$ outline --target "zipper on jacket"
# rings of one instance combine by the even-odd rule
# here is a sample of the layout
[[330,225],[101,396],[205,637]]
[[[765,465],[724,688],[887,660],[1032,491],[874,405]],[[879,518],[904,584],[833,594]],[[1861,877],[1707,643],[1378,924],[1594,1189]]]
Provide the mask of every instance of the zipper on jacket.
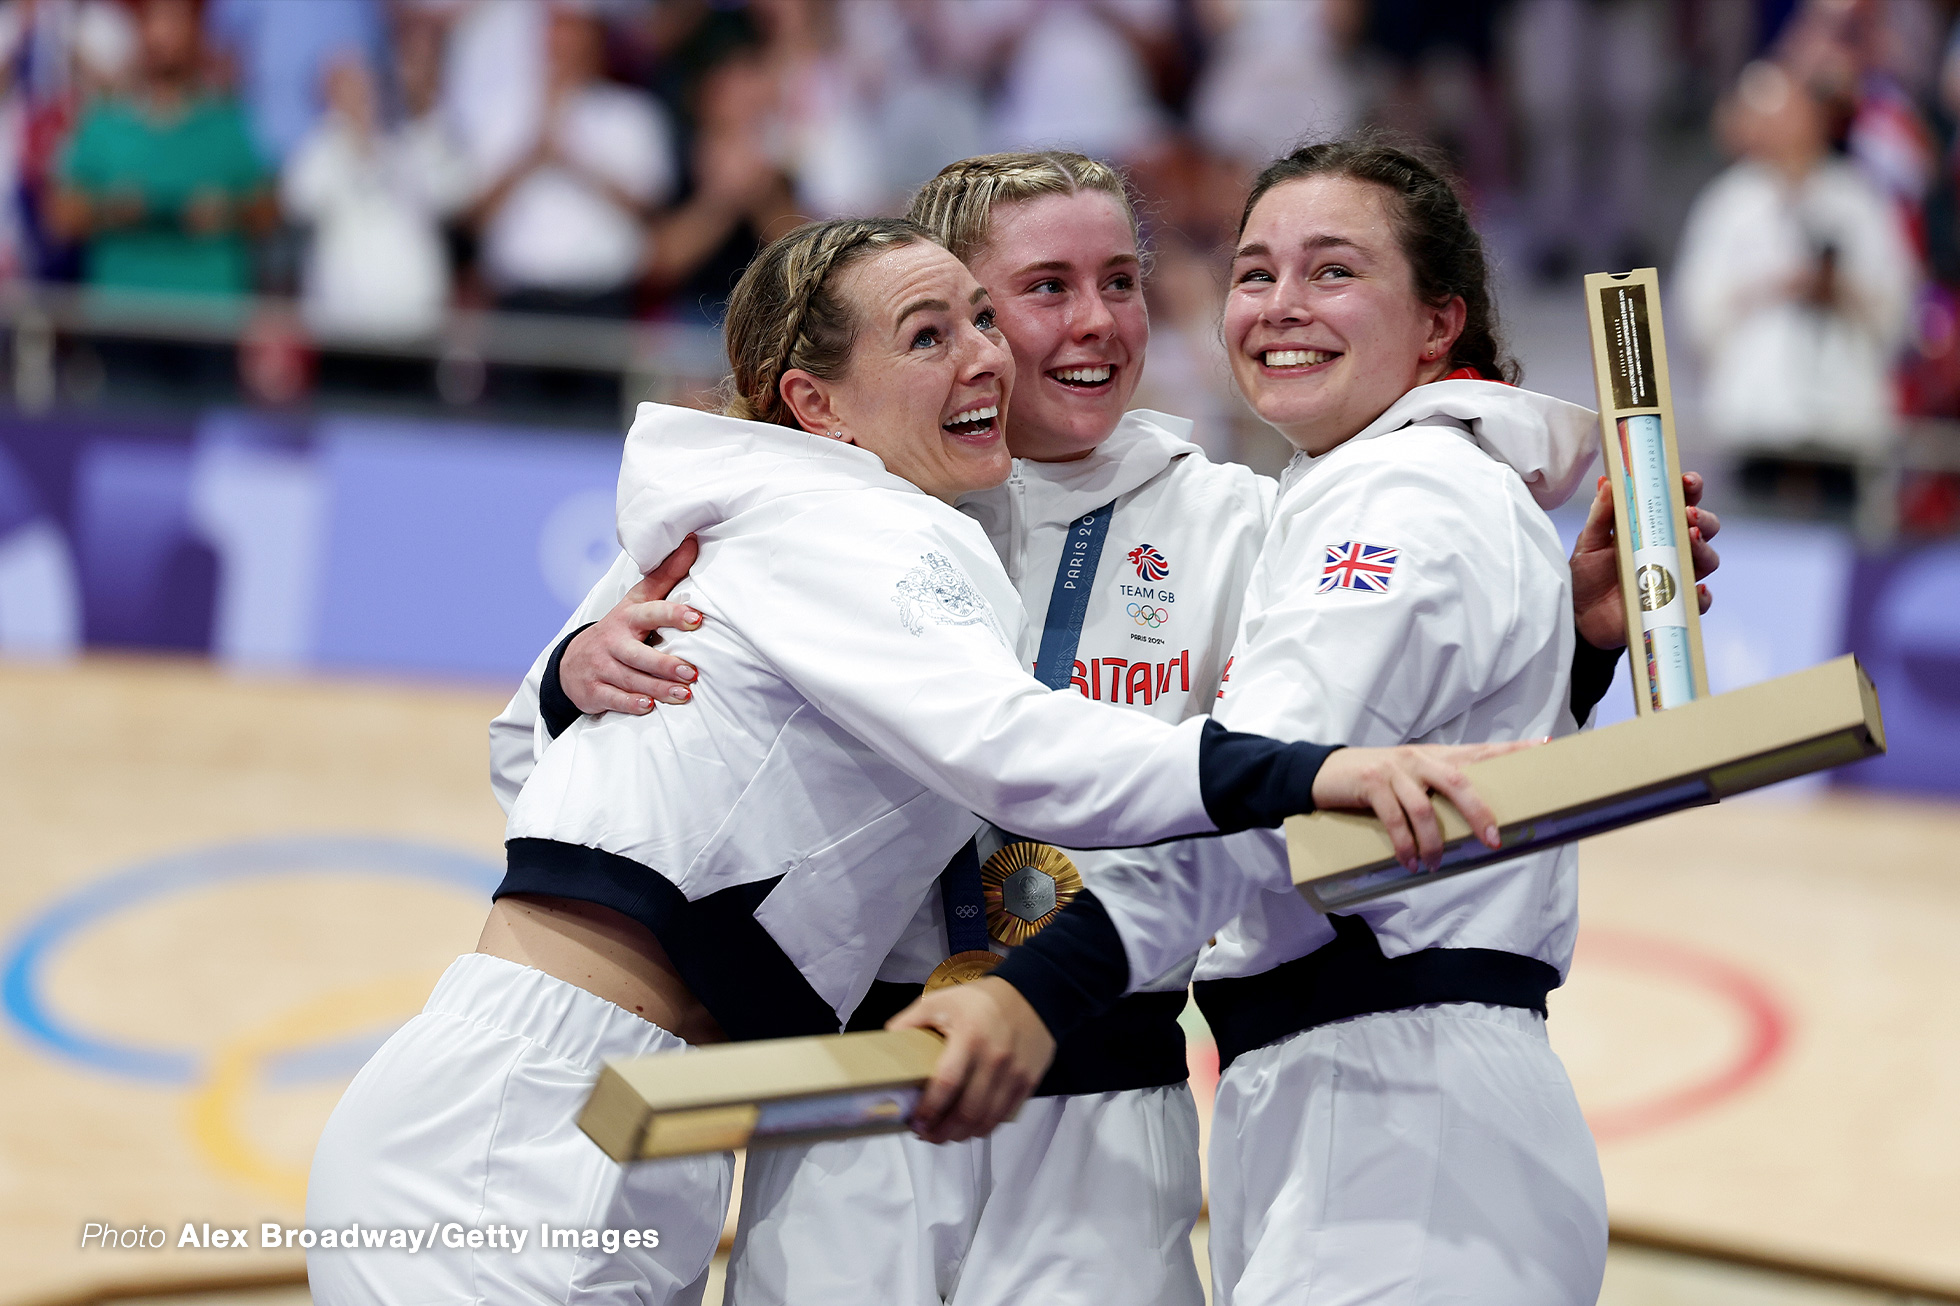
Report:
[[1010,579],[1018,584],[1024,572],[1026,545],[1024,498],[1025,486],[1021,474],[1021,459],[1011,459],[1010,475],[1007,482],[1009,514],[1008,522],[1010,545],[1007,562],[1007,569]]

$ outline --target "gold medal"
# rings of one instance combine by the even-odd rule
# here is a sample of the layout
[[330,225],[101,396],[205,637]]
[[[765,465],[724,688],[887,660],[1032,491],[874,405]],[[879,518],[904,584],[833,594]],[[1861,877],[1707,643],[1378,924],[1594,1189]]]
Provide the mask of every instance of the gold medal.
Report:
[[1008,844],[990,857],[982,867],[981,876],[990,937],[1006,945],[1019,945],[1041,930],[1082,891],[1083,881],[1069,857],[1051,846],[1025,841]]
[[955,953],[937,966],[925,982],[923,991],[928,993],[966,983],[986,976],[1004,959],[991,951],[975,950]]

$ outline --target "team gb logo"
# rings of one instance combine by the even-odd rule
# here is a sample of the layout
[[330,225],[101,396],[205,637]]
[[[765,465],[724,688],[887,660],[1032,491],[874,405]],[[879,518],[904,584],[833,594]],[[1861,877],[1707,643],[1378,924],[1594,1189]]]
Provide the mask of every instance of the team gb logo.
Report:
[[1133,549],[1128,555],[1140,578],[1146,581],[1155,582],[1164,580],[1168,574],[1168,563],[1164,556],[1155,548],[1146,544]]

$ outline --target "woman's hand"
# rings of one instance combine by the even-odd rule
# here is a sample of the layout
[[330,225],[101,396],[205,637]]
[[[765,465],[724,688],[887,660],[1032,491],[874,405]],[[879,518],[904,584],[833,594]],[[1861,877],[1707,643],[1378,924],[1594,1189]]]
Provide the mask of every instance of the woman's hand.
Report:
[[1494,850],[1501,846],[1498,826],[1493,813],[1460,770],[1464,764],[1537,746],[1542,740],[1462,745],[1408,745],[1386,748],[1343,748],[1328,756],[1316,776],[1311,794],[1317,809],[1350,808],[1372,810],[1389,833],[1398,861],[1413,872],[1420,864],[1432,872],[1438,867],[1445,842],[1429,791],[1434,790],[1449,798],[1481,841]]
[[1056,1042],[1043,1022],[1019,991],[1003,980],[989,977],[927,993],[887,1022],[886,1029],[929,1028],[945,1036],[947,1043],[910,1123],[917,1134],[928,1142],[960,1141],[985,1135],[1014,1115],[1039,1082],[1053,1058]]
[[[1575,616],[1580,636],[1597,649],[1617,649],[1627,645],[1627,632],[1624,600],[1620,582],[1612,493],[1609,477],[1600,476],[1586,522],[1575,543],[1570,562]],[[1698,583],[1719,568],[1719,555],[1709,543],[1721,527],[1715,512],[1698,507],[1705,488],[1701,475],[1689,471],[1682,479],[1689,526],[1691,561]],[[1705,585],[1696,584],[1699,612],[1708,612],[1713,599]]]
[[664,601],[675,585],[688,574],[698,554],[698,542],[691,536],[632,588],[605,617],[573,638],[559,664],[560,683],[567,697],[584,714],[618,711],[640,716],[651,712],[657,702],[684,703],[692,696],[690,685],[699,675],[691,664],[651,647],[650,633],[661,628],[691,630],[699,628],[703,615],[688,606]]

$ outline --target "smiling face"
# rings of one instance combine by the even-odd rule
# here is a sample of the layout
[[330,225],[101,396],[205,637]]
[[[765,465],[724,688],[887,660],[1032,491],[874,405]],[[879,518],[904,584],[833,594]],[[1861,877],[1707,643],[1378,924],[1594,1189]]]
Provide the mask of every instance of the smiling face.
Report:
[[1141,373],[1149,331],[1136,239],[1118,198],[1095,189],[1001,204],[991,212],[986,245],[971,258],[974,274],[990,293],[1021,379],[1010,418],[1008,439],[1013,455],[1041,461],[1062,461],[1081,457],[1108,438],[1127,409]]
[[1422,302],[1393,225],[1389,190],[1334,174],[1284,182],[1263,195],[1247,219],[1234,260],[1224,320],[1224,334],[1236,381],[1255,412],[1308,454],[1322,454],[1361,431],[1410,389],[1447,374],[1451,347],[1464,326],[1464,301],[1456,297],[1439,307]]
[[806,431],[833,433],[880,456],[889,471],[948,503],[962,493],[999,485],[1011,468],[1001,423],[1015,379],[1014,361],[998,331],[987,294],[966,267],[939,245],[919,240],[854,263],[837,276],[834,289],[856,317],[856,342],[842,376],[828,382],[799,369],[784,374],[781,394]]

